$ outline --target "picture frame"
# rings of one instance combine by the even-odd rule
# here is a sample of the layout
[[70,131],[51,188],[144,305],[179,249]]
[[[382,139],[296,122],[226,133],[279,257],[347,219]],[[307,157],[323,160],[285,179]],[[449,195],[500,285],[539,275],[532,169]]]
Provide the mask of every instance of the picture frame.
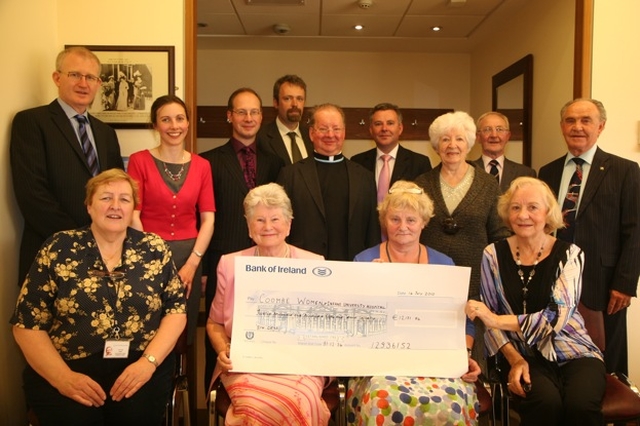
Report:
[[[115,128],[135,129],[140,128],[150,128],[150,108],[153,100],[162,95],[173,95],[175,87],[175,51],[174,46],[128,46],[89,45],[83,46],[95,53],[101,63],[101,85],[88,112],[97,118]],[[122,95],[126,96],[125,100]]]

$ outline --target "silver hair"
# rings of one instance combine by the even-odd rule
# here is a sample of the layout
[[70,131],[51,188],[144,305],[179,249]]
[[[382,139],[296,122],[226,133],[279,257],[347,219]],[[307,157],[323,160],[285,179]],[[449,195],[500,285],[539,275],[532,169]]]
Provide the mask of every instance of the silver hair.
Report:
[[443,114],[436,118],[430,126],[429,132],[430,141],[435,151],[438,151],[438,149],[441,137],[446,133],[454,129],[462,129],[465,133],[468,150],[471,150],[475,143],[476,137],[476,126],[473,119],[468,113],[461,111],[456,111]]

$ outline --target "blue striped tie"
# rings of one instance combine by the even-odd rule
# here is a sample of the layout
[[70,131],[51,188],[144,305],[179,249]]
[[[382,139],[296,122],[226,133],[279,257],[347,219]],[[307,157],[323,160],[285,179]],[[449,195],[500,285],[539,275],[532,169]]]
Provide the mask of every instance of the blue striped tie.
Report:
[[77,114],[75,117],[78,122],[79,126],[79,133],[81,145],[86,158],[89,169],[91,172],[92,176],[96,176],[99,171],[98,167],[97,156],[93,146],[90,141],[86,128],[87,120],[85,116]]

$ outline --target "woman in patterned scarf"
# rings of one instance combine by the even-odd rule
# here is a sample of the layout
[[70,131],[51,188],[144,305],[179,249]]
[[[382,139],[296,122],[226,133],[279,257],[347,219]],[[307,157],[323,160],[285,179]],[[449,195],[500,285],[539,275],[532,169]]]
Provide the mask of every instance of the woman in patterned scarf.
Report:
[[481,292],[484,302],[468,301],[466,312],[471,319],[480,318],[488,328],[485,335],[486,348],[491,356],[499,352],[508,364],[502,370],[508,373],[507,387],[517,400],[516,408],[520,415],[522,425],[602,425],[603,421],[600,403],[605,390],[605,367],[602,354],[590,338],[578,309],[581,291],[584,254],[579,247],[556,238],[550,233],[563,226],[562,215],[555,197],[545,182],[529,177],[522,177],[513,181],[508,190],[499,200],[498,213],[513,233],[511,237],[487,246],[483,254]]

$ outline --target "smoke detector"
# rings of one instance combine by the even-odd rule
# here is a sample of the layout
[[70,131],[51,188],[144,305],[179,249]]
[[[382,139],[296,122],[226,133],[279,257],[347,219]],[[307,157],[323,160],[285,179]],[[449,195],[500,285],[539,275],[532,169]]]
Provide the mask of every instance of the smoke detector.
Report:
[[276,24],[273,26],[273,30],[276,34],[281,35],[283,35],[288,34],[291,30],[290,26],[286,24]]
[[371,0],[358,0],[358,6],[362,9],[368,9],[373,5],[373,1]]

